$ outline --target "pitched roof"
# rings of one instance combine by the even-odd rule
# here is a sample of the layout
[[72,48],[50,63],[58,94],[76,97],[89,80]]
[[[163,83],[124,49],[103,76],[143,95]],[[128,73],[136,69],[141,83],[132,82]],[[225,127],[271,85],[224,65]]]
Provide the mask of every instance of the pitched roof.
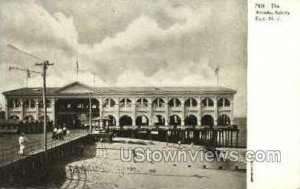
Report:
[[[118,94],[139,94],[148,95],[155,94],[159,95],[164,94],[217,94],[235,94],[236,92],[235,90],[224,87],[96,87],[94,88],[79,82],[73,82],[69,84],[62,87],[53,87],[47,88],[47,96],[63,95],[63,91],[71,88],[75,86],[79,87],[78,86],[91,91],[92,94],[107,94],[105,95],[113,94],[111,95]],[[4,95],[12,96],[27,95],[36,95],[34,96],[42,95],[43,90],[40,86],[39,88],[22,88],[3,92]]]

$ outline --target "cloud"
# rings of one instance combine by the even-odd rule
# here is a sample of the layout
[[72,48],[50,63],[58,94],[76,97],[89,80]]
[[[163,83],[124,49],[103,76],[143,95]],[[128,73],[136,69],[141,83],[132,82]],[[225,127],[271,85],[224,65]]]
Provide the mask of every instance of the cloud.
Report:
[[[244,4],[237,1],[227,2],[211,1],[137,1],[133,0],[123,1],[116,0],[108,2],[104,1],[75,2],[61,1],[54,3],[47,1],[4,1],[0,3],[0,21],[2,25],[0,29],[0,70],[6,70],[10,64],[39,69],[33,65],[37,60],[21,55],[8,48],[5,44],[10,43],[26,51],[55,62],[55,66],[49,68],[48,86],[64,85],[76,79],[75,70],[75,60],[79,57],[79,64],[82,71],[79,76],[81,81],[92,83],[93,79],[92,72],[96,74],[97,85],[110,86],[172,86],[187,85],[192,86],[211,85],[215,84],[214,70],[217,65],[221,65],[222,84],[238,90],[237,100],[238,104],[246,105],[246,9]],[[2,91],[17,87],[24,86],[24,75],[14,72],[4,73],[0,80],[1,84],[0,89]],[[41,85],[40,78],[36,76],[28,81],[31,86]],[[245,108],[239,112],[245,113]]]

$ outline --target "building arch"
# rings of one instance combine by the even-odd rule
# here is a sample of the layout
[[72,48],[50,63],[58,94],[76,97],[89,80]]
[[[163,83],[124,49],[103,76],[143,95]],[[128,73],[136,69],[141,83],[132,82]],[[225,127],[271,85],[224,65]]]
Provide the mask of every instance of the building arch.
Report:
[[202,106],[206,107],[210,107],[214,106],[214,103],[212,99],[207,97],[208,98],[204,98],[201,102]]
[[116,104],[115,100],[111,98],[108,98],[104,99],[103,103],[103,107],[106,108],[110,107],[114,107]]
[[96,108],[98,109],[99,108],[99,104],[100,104],[98,100],[93,98],[91,100],[91,105],[93,109],[97,109]]
[[145,98],[139,98],[138,100],[137,98],[136,105],[138,107],[148,107],[148,103],[149,103],[147,99]]
[[184,121],[185,125],[189,125],[194,126],[198,124],[198,120],[196,116],[192,114],[191,114],[187,116]]
[[218,100],[217,105],[219,107],[226,107],[230,106],[230,101],[226,98],[222,98]]
[[[51,101],[48,99],[46,99],[46,107],[49,108],[51,107]],[[39,108],[43,108],[43,100],[40,100],[39,103]]]
[[165,125],[165,121],[166,121],[164,116],[159,114],[155,114],[157,115],[154,115],[153,122],[154,125]]
[[34,99],[26,99],[24,102],[24,107],[28,109],[29,108],[35,108],[36,103]]
[[204,126],[213,126],[214,124],[214,120],[213,116],[206,114],[208,115],[204,115],[201,119],[201,125]]
[[24,120],[29,121],[27,122],[32,122],[34,120],[34,116],[33,115],[29,115],[25,117]]
[[20,117],[16,115],[13,115],[9,117],[9,119],[14,120],[20,120]]
[[181,101],[177,98],[173,98],[169,100],[168,105],[171,107],[180,107],[181,105]]
[[197,100],[195,98],[191,97],[186,100],[184,105],[187,107],[197,107]]
[[153,100],[152,105],[153,103],[153,108],[160,108],[165,106],[165,101],[161,98],[157,98]]
[[170,116],[170,120],[169,124],[172,125],[181,125],[181,121],[182,121],[180,116],[176,114],[174,114]]
[[21,100],[19,99],[9,99],[8,102],[8,107],[11,108],[17,108],[21,107]]
[[104,116],[105,120],[105,126],[115,126],[116,124],[116,118],[112,115],[109,114],[109,115]]
[[229,116],[225,114],[223,114],[219,116],[217,120],[218,125],[230,125],[230,123],[231,121]]
[[136,117],[136,125],[143,125],[141,126],[149,125],[149,118],[145,115],[140,115]]
[[132,103],[131,99],[127,98],[122,98],[119,103],[119,106],[122,107],[131,107]]
[[119,121],[119,125],[121,126],[128,125],[132,125],[133,121],[131,117],[127,115],[124,115],[120,117]]
[[[39,121],[44,121],[44,115],[43,115],[39,117]],[[50,121],[50,118],[47,114],[46,119],[47,122]]]

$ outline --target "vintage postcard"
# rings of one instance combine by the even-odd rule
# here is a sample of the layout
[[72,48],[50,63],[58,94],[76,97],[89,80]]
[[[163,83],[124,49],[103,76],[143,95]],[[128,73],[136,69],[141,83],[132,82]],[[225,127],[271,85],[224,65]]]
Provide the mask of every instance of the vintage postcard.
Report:
[[[241,0],[112,0],[70,1],[31,0],[17,1],[2,0],[0,4],[0,131],[0,187],[8,188],[180,188],[226,189],[231,188],[273,188],[273,186],[262,182],[262,170],[268,165],[279,166],[286,149],[279,145],[269,145],[268,136],[272,142],[271,130],[265,132],[271,122],[257,121],[256,116],[264,115],[264,108],[255,100],[269,93],[261,91],[275,87],[267,84],[268,72],[273,73],[271,67],[257,66],[267,74],[264,79],[259,72],[253,72],[266,48],[260,45],[258,31],[262,32],[261,36],[266,36],[262,28],[274,28],[278,24],[287,22],[295,11],[288,8],[294,4],[284,5],[278,2],[249,2]],[[289,183],[281,186],[293,187],[297,185],[292,176]],[[280,98],[275,103],[288,103],[288,99]],[[260,126],[264,132],[257,132]],[[275,97],[271,95],[265,102]],[[290,171],[296,177],[298,173]],[[298,144],[295,139],[292,144]]]

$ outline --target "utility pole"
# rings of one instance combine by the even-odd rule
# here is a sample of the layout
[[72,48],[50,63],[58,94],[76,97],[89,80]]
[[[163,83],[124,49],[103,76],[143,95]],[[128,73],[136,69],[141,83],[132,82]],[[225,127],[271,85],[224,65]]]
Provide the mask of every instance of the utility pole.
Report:
[[[47,133],[46,129],[47,123],[47,116],[46,97],[46,71],[48,67],[49,66],[54,65],[53,63],[49,63],[49,61],[39,57],[27,52],[20,49],[11,44],[7,44],[7,48],[8,47],[17,52],[27,56],[31,57],[40,61],[44,61],[41,63],[36,63],[37,66],[43,66],[42,77],[43,75],[43,100],[44,118],[44,151],[46,152],[47,150]],[[15,69],[24,71],[25,69],[20,69],[15,67],[11,67],[8,69]],[[28,69],[26,69],[26,71],[32,72],[35,73],[39,73],[41,72],[32,71]],[[45,152],[46,156],[47,158],[47,155]]]
[[44,151],[47,152],[47,114],[46,97],[46,75],[48,66],[50,66],[54,65],[53,63],[49,63],[49,62],[50,61],[47,60],[43,61],[43,63],[36,63],[35,65],[44,67],[43,68],[42,77],[43,75],[43,101],[44,117],[44,124],[43,122],[44,130]]
[[[40,61],[42,61],[42,63],[36,63],[37,66],[43,66],[42,77],[43,75],[43,99],[44,117],[44,153],[45,151],[44,156],[45,157],[44,162],[46,177],[45,175],[46,182],[47,184],[47,115],[46,96],[46,71],[48,67],[49,66],[54,65],[53,63],[49,63],[49,61],[36,56],[20,49],[10,44],[7,44],[7,46],[15,51],[16,51],[27,56],[29,56]],[[28,69],[26,70],[30,75],[30,71],[32,72],[36,72]],[[12,69],[16,69],[14,68],[9,68]],[[39,73],[41,72],[37,72],[35,73]],[[24,69],[23,70],[24,72]]]
[[30,68],[21,68],[14,66],[9,66],[9,71],[14,70],[22,71],[26,73],[26,85],[28,89],[28,81],[31,76],[31,73],[40,74],[42,73],[37,71],[31,70],[28,69]]

